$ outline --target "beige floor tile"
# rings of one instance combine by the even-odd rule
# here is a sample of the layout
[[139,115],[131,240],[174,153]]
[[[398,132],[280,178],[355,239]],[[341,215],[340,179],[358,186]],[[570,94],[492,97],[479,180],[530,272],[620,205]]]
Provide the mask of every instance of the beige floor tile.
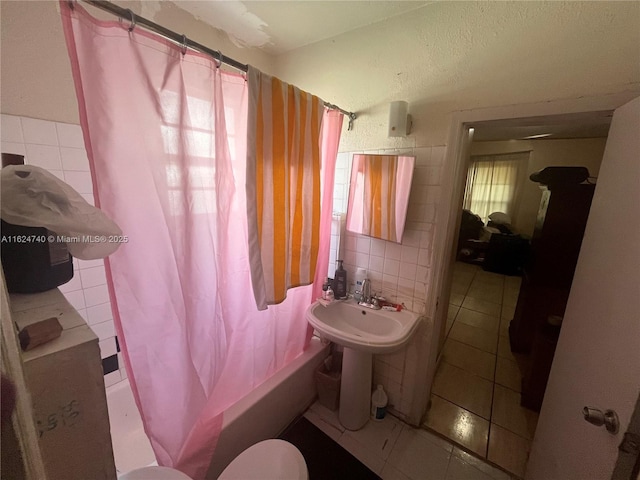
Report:
[[505,285],[505,275],[497,273],[480,270],[475,273],[474,282],[477,282],[489,285],[498,285],[502,287]]
[[517,304],[517,300],[519,295],[519,290],[505,289],[503,295],[502,302],[500,302],[504,305],[510,306],[514,306],[514,308]]
[[509,330],[508,332],[510,321],[511,323],[511,319],[502,317],[500,321],[500,329],[499,334],[502,336],[508,337],[509,335]]
[[501,305],[497,303],[488,302],[484,300],[479,299],[467,296],[463,302],[462,307],[471,310],[478,312],[496,317],[499,317],[501,312]]
[[501,314],[501,318],[507,319],[509,320],[513,319],[515,312],[515,306],[509,306],[503,305],[502,307]]
[[[487,475],[494,480],[512,480],[512,476],[507,473],[486,462],[486,460],[481,459],[457,447],[454,447],[451,459],[457,458],[479,470]],[[465,476],[459,476],[457,480],[463,479],[467,480]]]
[[523,479],[530,449],[531,443],[530,441],[500,427],[492,423],[490,429],[488,459],[503,468]]
[[458,283],[463,284],[469,287],[474,279],[475,273],[474,271],[454,271],[452,277],[452,281]]
[[450,296],[450,301],[449,299],[450,304],[456,305],[457,306],[461,306],[464,300],[465,296],[461,294],[454,293],[452,292]]
[[456,321],[453,326],[449,334],[449,337],[466,344],[480,349],[489,353],[495,354],[497,350],[498,337],[497,333],[492,333],[482,329],[475,327]]
[[449,306],[447,314],[447,318],[453,320],[456,316],[459,310],[460,310],[460,306],[455,305],[453,304],[449,304]]
[[468,272],[475,273],[481,271],[481,267],[480,266],[464,262],[455,262],[454,265],[454,272]]
[[521,285],[522,279],[521,277],[517,276],[505,276],[504,279],[504,285],[505,289],[517,290],[519,291]]
[[435,394],[449,401],[486,419],[490,419],[493,388],[493,383],[487,380],[445,362],[440,362],[435,378],[432,391]]
[[496,424],[520,436],[528,439],[532,439],[534,435],[538,419],[538,413],[523,407],[520,404],[520,393],[496,384],[494,390],[494,394],[491,421]]
[[451,365],[453,365],[480,376],[488,380],[493,380],[495,371],[496,356],[476,348],[449,338],[445,343],[442,354],[444,361]]
[[454,320],[452,319],[447,319],[446,324],[445,338],[448,337],[449,334],[454,323]]
[[515,354],[511,352],[510,342],[508,336],[500,335],[498,341],[498,346],[497,353],[499,357],[507,358],[515,360]]
[[498,358],[505,358],[511,360],[515,362],[519,365],[521,372],[525,372],[528,364],[530,360],[530,355],[526,354],[516,353],[511,352],[509,337],[503,335],[499,335],[498,342],[497,354]]
[[508,358],[498,357],[495,372],[495,382],[498,384],[506,387],[517,392],[521,391],[522,372],[517,362]]
[[501,285],[494,285],[481,283],[477,283],[475,279],[469,289],[466,295],[477,299],[499,304],[503,304],[503,289]]
[[435,395],[431,395],[431,405],[426,417],[424,425],[481,456],[486,457],[488,440],[489,422],[485,419],[466,410],[450,402]]
[[452,282],[451,289],[451,293],[462,295],[466,295],[469,290],[470,285],[466,283],[463,283],[455,280]]
[[[500,322],[499,316],[493,316],[489,315],[465,308],[463,302],[463,306],[460,310],[456,318],[456,322],[460,322],[489,332],[497,334]],[[465,304],[469,298],[465,299]]]

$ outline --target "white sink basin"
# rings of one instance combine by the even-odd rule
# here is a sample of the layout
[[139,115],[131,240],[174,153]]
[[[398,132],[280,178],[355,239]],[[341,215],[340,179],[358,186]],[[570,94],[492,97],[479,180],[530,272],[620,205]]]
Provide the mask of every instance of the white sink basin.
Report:
[[389,353],[399,349],[407,343],[418,326],[420,317],[414,313],[406,311],[400,312],[370,309],[359,305],[352,299],[345,301],[337,301],[326,306],[318,302],[311,305],[306,313],[306,319],[322,336],[344,347],[340,395],[339,420],[344,427],[350,430],[358,430],[366,424],[370,410],[373,354]]
[[324,337],[340,345],[364,352],[379,354],[389,353],[399,349],[406,344],[417,327],[420,318],[417,314],[404,310],[399,312],[382,310],[376,310],[360,306],[352,299],[345,301],[338,301],[325,306],[318,302],[311,305],[307,311],[306,316],[307,321]]

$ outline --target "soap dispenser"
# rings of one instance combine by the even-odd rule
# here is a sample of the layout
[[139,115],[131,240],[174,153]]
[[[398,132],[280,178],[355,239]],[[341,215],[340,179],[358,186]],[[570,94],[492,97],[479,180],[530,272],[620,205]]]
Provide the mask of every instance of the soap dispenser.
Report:
[[338,266],[335,272],[333,286],[335,298],[338,299],[346,298],[347,294],[347,271],[343,267],[343,260],[337,260]]

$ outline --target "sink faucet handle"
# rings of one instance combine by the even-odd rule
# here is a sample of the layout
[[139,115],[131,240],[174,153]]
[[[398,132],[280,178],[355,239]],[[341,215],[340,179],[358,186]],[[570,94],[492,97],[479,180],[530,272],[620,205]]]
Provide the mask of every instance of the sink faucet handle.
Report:
[[364,302],[368,302],[370,301],[371,293],[371,286],[369,278],[365,278],[362,283],[362,294],[363,300]]

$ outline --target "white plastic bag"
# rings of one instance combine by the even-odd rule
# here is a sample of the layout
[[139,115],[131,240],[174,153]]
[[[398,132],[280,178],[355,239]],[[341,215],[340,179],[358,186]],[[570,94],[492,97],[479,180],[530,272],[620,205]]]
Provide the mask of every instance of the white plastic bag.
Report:
[[126,238],[119,227],[99,209],[92,206],[78,193],[71,187],[44,169],[35,166],[23,165],[10,165],[1,169],[1,201],[0,216],[6,222],[20,226],[44,227],[53,232],[59,237],[64,237],[68,249],[72,256],[85,260],[103,258],[113,253]]

